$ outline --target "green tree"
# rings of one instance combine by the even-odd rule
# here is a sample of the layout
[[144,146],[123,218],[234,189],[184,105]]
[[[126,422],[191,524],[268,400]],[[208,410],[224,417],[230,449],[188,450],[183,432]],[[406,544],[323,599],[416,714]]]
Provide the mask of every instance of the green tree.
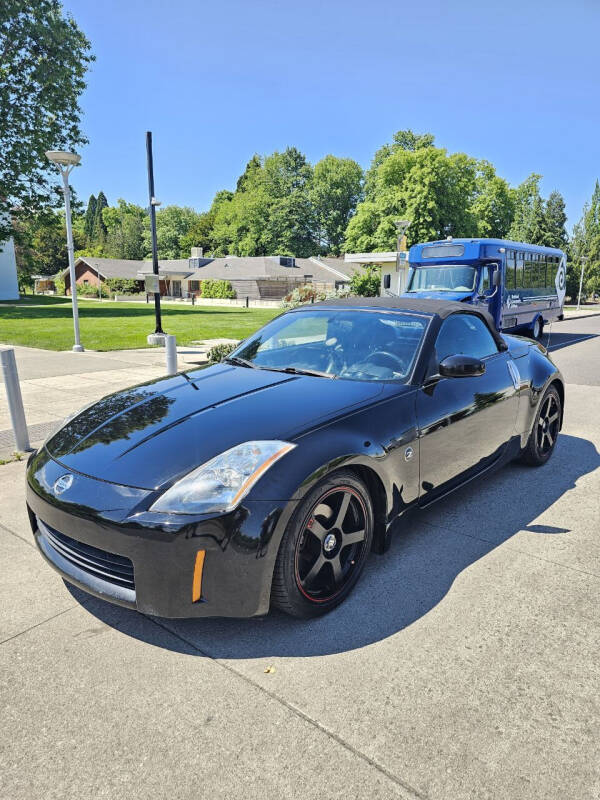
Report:
[[367,177],[366,200],[359,204],[347,228],[345,247],[346,251],[371,251],[396,249],[396,234],[394,220],[400,217],[412,221],[406,236],[410,243],[442,238],[448,236],[472,236],[477,234],[477,224],[470,207],[476,195],[477,161],[461,153],[449,155],[446,150],[428,145],[412,150],[398,148],[384,159]]
[[429,133],[421,134],[416,134],[411,129],[397,131],[393,136],[392,142],[385,144],[375,152],[371,165],[366,175],[366,184],[365,188],[368,196],[372,183],[374,188],[377,169],[389,156],[400,151],[405,151],[414,152],[417,150],[434,146],[434,135]]
[[81,111],[78,100],[86,85],[84,76],[92,59],[89,42],[70,15],[64,15],[60,0],[3,0],[0,11],[0,241],[11,232],[8,210],[17,206],[17,214],[33,213],[50,204],[59,205],[62,199],[55,191],[57,174],[44,155],[47,150],[75,150],[86,142],[80,128]]
[[482,160],[477,164],[477,174],[475,182],[475,193],[471,205],[471,212],[476,222],[477,228],[477,236],[483,238],[506,238],[512,222],[514,211],[514,194],[506,181],[497,175],[493,166],[490,162]]
[[540,194],[539,185],[542,176],[533,173],[514,190],[514,212],[513,221],[508,233],[508,238],[515,241],[524,242],[532,244],[544,244],[545,232],[545,222],[544,203]]
[[105,255],[110,258],[143,260],[146,250],[144,234],[149,230],[149,219],[145,210],[139,206],[127,202],[120,198],[116,207],[106,207],[103,211],[103,220],[106,231],[106,241],[104,249]]
[[192,247],[202,247],[204,255],[207,256],[215,251],[214,229],[215,221],[219,207],[223,204],[230,202],[233,196],[233,192],[226,190],[222,190],[216,193],[209,211],[198,214],[197,218],[193,223],[186,234],[181,239],[181,247],[183,251],[189,255]]
[[95,195],[91,194],[89,198],[84,219],[84,232],[89,242],[92,238],[94,225],[97,201]]
[[236,192],[242,192],[253,185],[253,179],[262,168],[262,163],[259,155],[255,153],[247,164],[244,172],[238,179],[236,185]]
[[347,225],[356,208],[362,194],[363,171],[357,162],[347,158],[338,158],[332,155],[327,155],[315,165],[311,186],[309,192],[311,202],[314,208],[320,242],[325,252],[340,255]]
[[97,197],[94,215],[94,220],[92,228],[91,244],[97,246],[103,247],[105,243],[107,230],[103,215],[104,211],[108,206],[108,203],[103,191],[100,191]]
[[[170,259],[188,258],[191,254],[188,245],[188,234],[199,221],[201,215],[192,208],[172,205],[162,208],[157,212],[156,218],[157,241],[159,258]],[[148,226],[145,231],[145,250],[148,255],[151,251],[151,245],[150,230]]]
[[[17,218],[14,229],[16,248],[17,267],[19,275],[54,275],[68,267],[68,258],[66,242],[66,229],[64,217],[64,213],[47,210],[30,216]],[[86,241],[79,227],[73,226],[74,243],[76,248],[82,247]]]
[[574,226],[573,235],[570,243],[569,252],[570,261],[567,273],[567,292],[573,300],[578,294],[582,257],[586,257],[584,274],[583,291],[584,295],[594,295],[600,293],[600,184],[597,179],[591,200],[585,204],[580,221]]
[[232,254],[249,256],[283,254],[302,256],[313,255],[316,249],[314,212],[309,195],[312,178],[312,168],[302,153],[295,148],[287,148],[283,153],[276,152],[260,160],[260,168],[255,159],[248,163],[239,187],[230,199],[219,204],[214,220],[213,241],[217,254]]
[[568,238],[566,230],[567,217],[565,211],[565,202],[560,192],[554,190],[549,196],[544,208],[544,245],[564,250],[567,246]]

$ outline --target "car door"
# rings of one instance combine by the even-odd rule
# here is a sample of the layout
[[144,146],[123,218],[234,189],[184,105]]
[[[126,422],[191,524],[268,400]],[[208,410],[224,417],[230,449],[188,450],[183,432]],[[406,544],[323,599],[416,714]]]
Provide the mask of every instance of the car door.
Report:
[[[420,459],[420,502],[424,504],[492,463],[500,457],[515,429],[518,407],[518,394],[508,364],[510,357],[507,351],[499,351],[496,341],[484,321],[472,313],[455,313],[444,320],[437,336],[428,373],[429,377],[418,390],[416,403]],[[460,378],[436,377],[439,363],[448,355],[465,354],[482,360],[485,365],[484,375]]]

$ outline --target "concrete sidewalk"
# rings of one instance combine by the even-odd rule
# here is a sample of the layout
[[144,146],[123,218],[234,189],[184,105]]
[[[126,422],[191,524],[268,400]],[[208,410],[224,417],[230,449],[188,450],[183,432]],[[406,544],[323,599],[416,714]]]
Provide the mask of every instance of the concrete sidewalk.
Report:
[[565,320],[572,320],[579,319],[591,316],[596,316],[600,315],[600,305],[585,307],[587,306],[583,306],[578,310],[576,307],[572,308],[564,308],[564,316]]

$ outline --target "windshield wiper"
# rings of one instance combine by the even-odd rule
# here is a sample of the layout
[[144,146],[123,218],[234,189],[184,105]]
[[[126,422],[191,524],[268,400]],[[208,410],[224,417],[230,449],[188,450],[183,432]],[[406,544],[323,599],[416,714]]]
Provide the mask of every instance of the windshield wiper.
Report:
[[252,362],[246,359],[239,356],[229,356],[224,359],[225,362],[231,364],[250,368],[257,369],[257,366]]
[[289,366],[280,368],[274,367],[262,367],[262,368],[285,373],[303,375],[321,377],[331,379],[337,378],[337,376],[333,374],[325,372],[310,369],[306,369]]

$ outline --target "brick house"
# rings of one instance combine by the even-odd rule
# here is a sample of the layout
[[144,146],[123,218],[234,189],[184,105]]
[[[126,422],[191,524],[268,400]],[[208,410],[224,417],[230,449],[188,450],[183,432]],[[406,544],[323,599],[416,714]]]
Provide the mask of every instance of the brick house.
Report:
[[[88,285],[97,287],[108,279],[114,278],[136,280],[139,286],[139,291],[143,291],[144,286],[143,279],[139,278],[138,273],[144,262],[136,260],[127,260],[86,257],[76,258],[75,266],[76,284],[81,285]],[[65,282],[65,293],[70,295],[70,272],[67,267],[61,274]]]
[[[200,294],[202,281],[207,279],[228,280],[239,298],[260,299],[281,299],[298,285],[313,284],[317,289],[329,290],[347,285],[355,268],[349,266],[341,259],[315,257],[307,258],[297,258],[285,256],[269,256],[247,257],[230,256],[214,258],[202,256],[200,248],[192,248],[192,255],[189,259],[159,260],[159,283],[161,295],[175,297],[187,297]],[[140,292],[144,291],[144,277],[152,272],[152,265],[150,261],[110,259],[83,256],[76,259],[75,270],[77,284],[97,287],[110,278],[136,280]],[[65,282],[66,293],[70,295],[70,274],[67,268],[61,274]]]

